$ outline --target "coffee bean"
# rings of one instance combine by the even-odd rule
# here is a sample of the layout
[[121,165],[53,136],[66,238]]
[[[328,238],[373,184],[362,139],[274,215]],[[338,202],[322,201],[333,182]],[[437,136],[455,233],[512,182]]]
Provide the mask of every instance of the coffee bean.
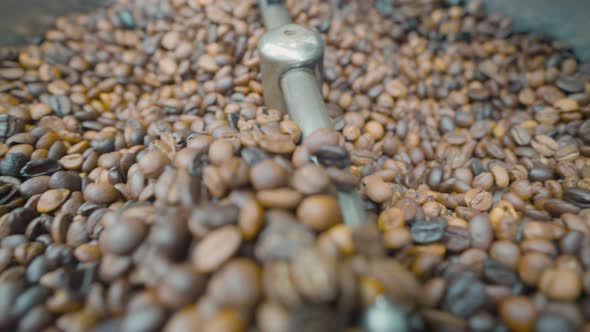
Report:
[[480,281],[469,275],[461,275],[450,280],[446,294],[443,300],[442,307],[446,310],[457,316],[466,317],[471,315],[485,305],[487,301],[487,297],[484,284]]
[[247,259],[237,258],[230,261],[214,276],[209,285],[208,292],[219,304],[242,308],[247,308],[256,304],[262,295],[262,272],[255,262]]
[[298,250],[305,247],[311,246],[313,242],[313,236],[311,232],[308,228],[297,222],[297,220],[287,212],[282,210],[271,210],[267,212],[265,217],[266,225],[259,236],[255,250],[255,254],[258,259],[262,261],[266,261],[278,259],[288,259],[293,257]]
[[81,179],[79,175],[73,172],[63,171],[58,171],[51,176],[48,183],[49,187],[55,189],[59,188],[63,188],[67,189],[71,191],[81,191]]
[[166,155],[158,150],[153,150],[148,152],[139,160],[138,164],[139,168],[143,174],[147,177],[156,177],[160,175],[163,171],[165,167],[170,161]]
[[586,208],[590,207],[590,191],[584,189],[572,187],[566,189],[563,194],[563,199],[567,202],[575,205],[581,208]]
[[535,331],[539,332],[560,331],[566,331],[575,330],[573,323],[565,317],[552,313],[542,313],[537,319],[535,326]]
[[50,175],[60,170],[61,170],[61,166],[56,160],[47,158],[40,159],[32,160],[25,164],[20,171],[20,176],[26,178],[39,176],[46,175]]
[[510,329],[517,331],[532,331],[534,327],[537,313],[533,303],[528,298],[521,296],[516,296],[503,299],[500,303],[499,312],[502,319]]
[[294,174],[292,180],[292,184],[295,189],[301,193],[306,195],[313,194],[317,194],[321,193],[326,190],[330,183],[329,178],[326,172],[323,168],[313,165],[309,164],[302,167],[297,170]]
[[447,224],[445,220],[441,218],[437,218],[432,220],[426,221],[417,221],[413,223],[411,227],[411,231],[412,239],[417,243],[423,244],[436,242],[442,239],[444,235]]
[[53,189],[49,190],[42,194],[38,202],[37,207],[37,211],[40,213],[45,213],[53,211],[66,201],[70,194],[70,190],[66,189],[60,189]]
[[458,252],[463,251],[470,247],[470,241],[471,243],[469,231],[463,227],[449,226],[444,230],[443,240],[448,250],[454,252]]
[[49,184],[50,176],[39,176],[30,179],[22,183],[19,189],[21,194],[25,197],[31,197],[35,195],[44,193],[49,188]]
[[297,217],[303,224],[316,231],[323,231],[334,225],[342,222],[342,216],[340,212],[340,208],[338,202],[334,197],[326,195],[314,195],[306,198],[300,203],[297,209]]
[[0,162],[0,175],[6,176],[19,177],[21,173],[20,172],[27,162],[27,157],[20,153],[8,153]]
[[219,227],[234,223],[238,220],[239,211],[238,207],[232,204],[220,205],[206,204],[208,205],[203,205],[193,210],[189,223],[189,227],[191,227],[192,223],[208,227]]
[[192,253],[192,262],[197,271],[204,273],[210,273],[215,271],[238,250],[241,244],[241,236],[238,228],[234,226],[225,226],[209,233],[194,249]]
[[18,296],[18,297],[14,303],[14,307],[12,309],[12,313],[15,317],[19,317],[23,315],[31,309],[36,306],[45,302],[48,297],[50,296],[51,292],[48,288],[41,286],[35,286],[30,288]]
[[51,324],[54,318],[52,313],[47,310],[44,306],[38,305],[29,310],[19,322],[18,327],[19,331],[28,332],[38,331],[42,330],[47,327]]
[[501,263],[493,260],[487,260],[484,264],[484,268],[483,273],[486,280],[494,284],[501,285],[510,286],[514,285],[517,281],[517,276],[515,272],[512,268]]
[[101,250],[114,254],[123,255],[128,254],[134,250],[141,242],[146,235],[147,235],[148,229],[143,220],[136,219],[129,219],[120,221],[108,228],[101,234],[100,241]]
[[286,170],[273,160],[263,160],[252,167],[250,171],[250,179],[253,185],[257,190],[270,189],[277,188],[286,185],[288,180],[288,174]]
[[195,273],[190,265],[179,265],[171,269],[165,276],[158,288],[158,297],[162,303],[172,308],[179,308],[196,300],[203,291],[206,280],[204,276],[201,276]]
[[489,219],[485,215],[477,214],[471,219],[469,225],[469,229],[471,241],[473,247],[485,250],[489,247],[493,240],[493,233],[492,226]]
[[[377,281],[381,283],[386,294],[392,298],[397,304],[404,308],[411,308],[416,304],[420,290],[420,286],[415,276],[399,263],[392,259],[378,258],[370,262],[370,273]],[[397,276],[395,281],[388,276],[395,275]]]
[[98,204],[107,204],[111,203],[117,199],[119,195],[116,189],[110,184],[106,182],[99,183],[93,183],[88,185],[84,190],[84,197],[87,201]]
[[120,328],[122,332],[140,331],[144,332],[153,331],[159,331],[164,324],[167,316],[164,308],[157,305],[152,305],[129,312],[124,316],[121,322]]
[[543,272],[539,281],[539,287],[543,294],[550,298],[550,299],[566,301],[576,299],[580,294],[582,290],[581,280],[575,271],[567,269],[548,269]]

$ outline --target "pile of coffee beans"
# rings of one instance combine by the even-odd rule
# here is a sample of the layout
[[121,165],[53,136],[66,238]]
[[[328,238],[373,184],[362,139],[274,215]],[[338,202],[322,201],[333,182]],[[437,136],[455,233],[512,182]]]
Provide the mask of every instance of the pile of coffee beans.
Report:
[[[219,332],[358,331],[362,313],[381,295],[405,313],[413,331],[590,331],[590,268],[590,66],[578,62],[566,44],[536,35],[512,32],[510,20],[485,12],[480,0],[286,1],[295,22],[319,30],[327,44],[323,92],[336,129],[321,129],[303,139],[299,127],[280,111],[264,108],[257,44],[264,31],[254,0],[119,0],[91,13],[59,18],[38,44],[0,52],[0,331],[130,331],[212,331]],[[343,224],[336,193],[341,188],[358,188],[367,212],[367,223],[354,229]]]

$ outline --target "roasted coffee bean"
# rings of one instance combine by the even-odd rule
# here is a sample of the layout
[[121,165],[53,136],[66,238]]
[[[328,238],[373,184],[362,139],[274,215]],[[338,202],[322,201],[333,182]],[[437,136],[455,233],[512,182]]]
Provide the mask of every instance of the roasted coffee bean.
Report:
[[234,226],[225,226],[209,233],[194,249],[192,253],[192,262],[197,271],[204,273],[210,273],[215,271],[227,260],[237,252],[241,244],[241,235],[238,228]]
[[109,253],[122,255],[127,254],[134,250],[141,242],[146,235],[148,231],[147,227],[143,221],[138,219],[128,219],[119,221],[109,228],[108,228],[101,234],[100,241],[101,249]]
[[0,175],[6,176],[19,177],[22,169],[27,163],[28,158],[24,155],[20,153],[8,153],[0,162]]
[[563,331],[570,331],[575,330],[574,324],[567,318],[554,313],[542,313],[537,319],[535,326],[535,331],[538,332]]
[[21,119],[12,116],[8,114],[0,114],[0,138],[8,138],[15,135],[19,133],[23,130],[24,126],[24,121]]
[[510,286],[514,285],[518,281],[517,276],[515,271],[510,267],[496,261],[492,260],[487,260],[484,264],[483,274],[484,274],[485,279],[494,284],[501,285]]
[[300,222],[312,229],[318,231],[323,231],[334,225],[342,222],[342,216],[340,211],[340,207],[336,198],[328,195],[313,195],[304,199],[298,206],[296,214]]
[[208,204],[206,205],[201,205],[193,210],[189,223],[189,227],[198,227],[198,225],[202,226],[215,228],[234,223],[237,221],[239,213],[238,207],[232,204],[218,205]]
[[158,287],[158,298],[166,305],[173,308],[179,308],[196,300],[203,291],[206,282],[205,277],[195,273],[190,265],[181,265],[173,268],[165,275],[163,280]]
[[46,175],[50,175],[62,169],[62,167],[56,160],[47,158],[32,160],[30,161],[20,169],[20,176],[26,178],[39,176]]
[[350,156],[344,148],[336,146],[320,146],[317,150],[312,156],[313,160],[314,160],[319,164],[328,167],[344,168],[348,166],[350,162]]
[[411,233],[413,241],[417,243],[423,244],[436,242],[442,239],[445,233],[445,229],[447,225],[446,221],[441,218],[431,220],[417,221],[412,224],[411,228]]
[[487,295],[485,289],[485,285],[480,281],[469,275],[460,275],[450,280],[448,288],[442,304],[443,308],[455,315],[463,317],[467,317],[478,311],[482,307],[487,303]]
[[131,312],[128,312],[124,317],[121,322],[120,328],[122,332],[140,331],[151,332],[159,331],[166,321],[167,315],[165,309],[157,305],[150,305],[143,308],[137,309]]
[[[40,40],[18,49],[0,48],[0,331],[229,331],[354,330],[379,298],[402,310],[412,331],[565,331],[584,330],[590,317],[590,230],[587,225],[590,183],[590,108],[588,65],[576,59],[562,42],[512,31],[510,19],[487,14],[483,1],[376,1],[375,6],[343,1],[283,2],[301,25],[315,28],[326,43],[324,95],[333,126],[307,134],[284,111],[265,107],[257,47],[264,30],[253,1],[122,1],[105,4],[105,9],[58,18]],[[358,190],[366,217],[360,225],[344,225],[339,190]]]
[[292,216],[288,212],[280,210],[271,210],[266,213],[266,225],[259,236],[255,250],[255,254],[258,259],[262,261],[266,261],[278,259],[290,259],[301,249],[312,245],[314,238],[310,230],[301,224]]
[[499,308],[499,313],[502,319],[511,330],[518,331],[532,331],[534,327],[537,313],[533,303],[528,298],[520,296],[514,296],[501,300]]
[[590,191],[585,189],[579,188],[571,187],[564,190],[563,199],[567,202],[575,205],[581,208],[590,208]]
[[[38,194],[43,194],[49,187],[50,176],[39,176],[27,180],[21,184],[20,188],[20,192],[23,196],[28,198]],[[53,188],[58,188],[58,186]]]
[[67,189],[71,191],[81,191],[81,179],[79,175],[73,172],[67,171],[58,171],[52,175],[49,179],[49,184],[48,182],[49,187],[55,189],[59,188],[63,188]]
[[461,227],[451,226],[447,226],[444,232],[443,238],[444,238],[443,242],[445,243],[447,250],[454,252],[458,252],[466,250],[470,245],[470,235],[467,229]]

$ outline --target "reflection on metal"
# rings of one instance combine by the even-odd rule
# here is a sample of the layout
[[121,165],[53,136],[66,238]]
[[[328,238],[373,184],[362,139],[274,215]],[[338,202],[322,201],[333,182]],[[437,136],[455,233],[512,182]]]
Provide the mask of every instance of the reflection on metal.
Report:
[[258,3],[259,8],[262,14],[264,24],[267,29],[270,30],[280,27],[291,22],[290,14],[284,5],[282,0],[259,0]]
[[[298,102],[312,102],[314,107],[320,107],[316,113],[326,113],[322,97],[320,93],[320,87],[324,48],[323,42],[318,34],[302,26],[294,24],[287,24],[264,34],[259,43],[258,48],[260,53],[263,82],[264,96],[267,107],[285,111],[289,109],[283,99],[283,92],[304,92],[304,95],[289,95],[296,98],[290,106],[299,106]],[[291,79],[286,79],[291,83],[286,83],[287,91],[281,91],[281,81],[285,80],[285,74],[292,69],[298,69],[305,70],[314,75],[316,79],[301,82]],[[317,124],[323,126],[331,126],[330,121]],[[306,79],[301,74],[301,79]],[[309,84],[314,84],[310,88]],[[298,119],[293,119],[298,123]]]
[[374,332],[407,332],[409,329],[407,322],[405,313],[391,302],[385,296],[379,296],[376,300],[365,312],[362,318],[362,326],[365,331]]

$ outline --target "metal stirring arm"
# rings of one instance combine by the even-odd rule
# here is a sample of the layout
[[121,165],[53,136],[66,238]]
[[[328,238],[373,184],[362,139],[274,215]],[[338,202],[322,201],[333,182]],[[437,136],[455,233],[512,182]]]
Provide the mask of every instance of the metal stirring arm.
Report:
[[[292,24],[289,13],[280,0],[259,0],[258,2],[267,31],[260,40],[258,48],[260,54],[263,83],[264,99],[267,106],[287,112],[294,121],[299,125],[304,138],[320,128],[333,128],[332,121],[327,112],[321,92],[324,49],[324,42],[317,33],[300,25]],[[384,296],[380,296],[375,303],[368,308],[363,315],[362,324],[364,329],[369,332],[408,332],[407,321],[401,311]],[[338,198],[345,224],[353,228],[367,221],[357,190],[339,190]]]

